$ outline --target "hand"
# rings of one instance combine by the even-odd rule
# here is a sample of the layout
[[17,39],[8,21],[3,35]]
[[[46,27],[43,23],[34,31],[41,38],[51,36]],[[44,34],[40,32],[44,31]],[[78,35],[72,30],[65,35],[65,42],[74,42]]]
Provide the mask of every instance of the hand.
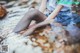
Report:
[[48,18],[45,20],[43,21],[46,22],[50,23],[54,22],[54,19],[50,18]]

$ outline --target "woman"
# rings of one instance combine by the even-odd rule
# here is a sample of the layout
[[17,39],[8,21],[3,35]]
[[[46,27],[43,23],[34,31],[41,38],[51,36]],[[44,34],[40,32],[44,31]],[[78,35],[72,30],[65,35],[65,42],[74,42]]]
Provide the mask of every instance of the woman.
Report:
[[[20,21],[17,25],[13,31],[13,32],[18,33],[21,31],[27,28],[28,28],[32,20],[35,20],[36,21],[36,25],[35,25],[29,29],[31,31],[30,33],[32,33],[37,28],[41,26],[45,25],[49,23],[47,21],[53,20],[58,22],[61,23],[62,25],[67,26],[70,23],[71,20],[71,17],[72,17],[71,6],[72,6],[72,3],[73,1],[72,0],[60,0],[58,1],[58,0],[42,0],[42,2],[40,7],[39,10],[36,10],[36,9],[32,9],[28,11],[25,15]],[[44,15],[43,12],[45,11],[46,7],[48,11],[48,14],[45,14],[48,15],[48,19],[47,16]],[[53,24],[50,25],[52,26],[53,29]],[[47,23],[46,22],[47,22]],[[45,24],[46,23],[46,24]],[[28,30],[27,30],[28,31]]]

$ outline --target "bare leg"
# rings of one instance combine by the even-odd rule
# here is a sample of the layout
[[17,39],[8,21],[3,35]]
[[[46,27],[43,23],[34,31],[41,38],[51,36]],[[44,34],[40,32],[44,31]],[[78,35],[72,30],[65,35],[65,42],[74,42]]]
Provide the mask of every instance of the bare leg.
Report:
[[35,19],[36,23],[38,23],[44,21],[46,18],[46,16],[42,13],[39,11],[35,9],[32,9],[25,14],[25,15],[20,21],[14,29],[13,32],[17,33],[27,28],[28,28],[28,27],[33,19],[34,21]]
[[27,36],[33,33],[33,31],[40,27],[48,25],[49,23],[47,20],[46,22],[44,21],[42,22],[41,22],[37,24],[31,28],[27,29],[27,31],[23,33],[23,36]]

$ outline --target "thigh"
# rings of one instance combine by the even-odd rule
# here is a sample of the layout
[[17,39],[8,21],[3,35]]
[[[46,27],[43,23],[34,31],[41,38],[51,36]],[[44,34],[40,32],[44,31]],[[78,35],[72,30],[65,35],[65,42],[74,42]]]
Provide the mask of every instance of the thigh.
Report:
[[47,16],[38,10],[36,9],[30,10],[32,12],[33,11],[34,12],[32,16],[32,20],[35,20],[37,24],[38,23],[44,21],[47,17]]
[[29,10],[24,16],[21,20],[20,22],[26,21],[27,22],[26,20],[30,21],[28,20],[34,20],[38,23],[44,21],[46,18],[45,14],[44,14],[38,10],[37,9],[33,9],[33,8]]

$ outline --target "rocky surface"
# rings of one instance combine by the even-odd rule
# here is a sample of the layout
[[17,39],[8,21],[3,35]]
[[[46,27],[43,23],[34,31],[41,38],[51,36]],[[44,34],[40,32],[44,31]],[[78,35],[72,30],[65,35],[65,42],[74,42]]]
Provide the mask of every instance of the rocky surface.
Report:
[[[8,49],[7,47],[8,51],[3,53],[80,53],[80,44],[78,43],[74,44],[70,42],[74,42],[72,40],[72,38],[66,30],[66,27],[65,27],[60,24],[55,22],[54,25],[54,27],[53,32],[49,26],[45,28],[41,28],[36,30],[37,31],[33,31],[35,32],[29,36],[23,36],[20,34],[16,34],[12,32],[12,31],[17,24],[20,20],[31,7],[38,8],[38,5],[37,4],[40,2],[37,0],[33,0],[35,1],[30,0],[26,0],[26,2],[22,2],[16,3],[18,1],[12,2],[14,3],[10,3],[6,4],[9,6],[6,6],[7,8],[8,13],[6,17],[2,20],[0,20],[0,45],[7,45]],[[69,25],[67,30],[70,28]],[[36,1],[37,1],[37,3],[33,2]],[[71,32],[70,29],[69,31]],[[34,3],[35,5],[33,5]]]

